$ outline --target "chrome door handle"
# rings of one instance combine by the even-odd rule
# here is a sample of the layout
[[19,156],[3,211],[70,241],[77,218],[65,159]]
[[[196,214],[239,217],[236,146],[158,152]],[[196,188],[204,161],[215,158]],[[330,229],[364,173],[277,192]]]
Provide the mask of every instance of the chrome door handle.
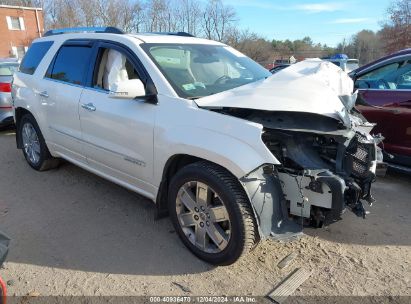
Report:
[[49,96],[47,92],[48,91],[45,91],[37,93],[42,97],[47,98],[49,97]]
[[81,107],[89,111],[96,111],[96,106],[95,108],[94,104],[90,103],[86,104],[81,104]]

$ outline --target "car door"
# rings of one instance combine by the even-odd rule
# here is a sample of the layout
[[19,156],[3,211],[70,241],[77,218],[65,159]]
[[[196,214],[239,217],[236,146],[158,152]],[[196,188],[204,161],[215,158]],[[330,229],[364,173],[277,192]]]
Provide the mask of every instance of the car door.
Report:
[[411,165],[411,64],[411,58],[388,64],[366,73],[360,76],[356,79],[356,86],[359,90],[358,108],[366,117],[371,122],[377,123],[374,133],[380,133],[385,137],[384,146],[384,150],[394,155],[394,158],[390,161]]
[[78,161],[85,162],[82,140],[82,136],[79,116],[79,101],[83,90],[92,53],[92,45],[90,42],[78,41],[68,41],[62,45],[50,64],[46,74],[40,85],[39,95],[41,96],[47,118],[48,126],[50,133],[50,142],[54,150],[73,160]]
[[[145,83],[147,80],[141,65],[133,53],[126,48],[119,45],[105,42],[100,42],[95,48],[95,63],[93,71],[89,76],[89,82],[80,98],[80,118],[85,151],[89,165],[99,172],[126,186],[130,187],[148,196],[155,191],[151,184],[153,176],[153,138],[155,117],[157,106],[146,102],[143,98],[118,99],[109,94],[109,83],[113,75],[107,76],[108,70],[113,69],[119,72],[120,77],[125,77],[129,79],[140,79]],[[109,51],[117,52],[117,56],[123,56],[125,65],[122,70],[117,66],[107,66],[110,62]]]

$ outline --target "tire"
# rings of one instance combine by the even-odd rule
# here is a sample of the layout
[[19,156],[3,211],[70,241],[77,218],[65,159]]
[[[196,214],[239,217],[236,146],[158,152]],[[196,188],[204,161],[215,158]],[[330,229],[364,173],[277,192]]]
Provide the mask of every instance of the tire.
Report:
[[[199,258],[211,264],[218,265],[229,265],[235,262],[254,248],[258,241],[257,226],[248,197],[236,177],[223,168],[214,164],[204,161],[184,166],[172,179],[169,186],[168,201],[169,213],[174,227],[185,246]],[[209,199],[205,200],[205,193]]]
[[[59,165],[59,159],[52,157],[48,149],[43,136],[37,123],[33,116],[30,114],[25,114],[21,119],[20,123],[18,124],[19,140],[21,140],[21,144],[24,157],[30,166],[34,169],[38,171],[44,171],[55,168]],[[32,133],[26,133],[30,131]]]

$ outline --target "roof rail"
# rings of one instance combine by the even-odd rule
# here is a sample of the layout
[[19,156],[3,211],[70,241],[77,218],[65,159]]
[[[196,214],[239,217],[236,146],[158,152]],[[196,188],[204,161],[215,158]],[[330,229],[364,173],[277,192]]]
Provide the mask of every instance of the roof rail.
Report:
[[71,33],[106,33],[119,34],[123,34],[125,33],[121,30],[115,27],[72,27],[74,28],[69,28],[55,29],[47,31],[44,35],[44,37],[62,34]]
[[195,36],[189,33],[185,32],[153,32],[150,34],[166,35],[178,36],[191,37],[195,37]]

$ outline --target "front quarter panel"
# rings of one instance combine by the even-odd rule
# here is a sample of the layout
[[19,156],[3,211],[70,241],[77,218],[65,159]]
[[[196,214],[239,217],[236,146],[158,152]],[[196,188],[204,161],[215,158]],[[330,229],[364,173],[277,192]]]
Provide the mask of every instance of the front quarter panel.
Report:
[[261,165],[266,163],[279,164],[277,160],[266,147],[261,139],[262,129],[261,125],[208,110],[198,108],[192,101],[164,96],[159,96],[159,109],[156,126],[154,151],[155,155],[155,179],[158,186],[162,178],[164,166],[173,155],[185,154],[201,158],[215,163],[224,167],[239,179]]

